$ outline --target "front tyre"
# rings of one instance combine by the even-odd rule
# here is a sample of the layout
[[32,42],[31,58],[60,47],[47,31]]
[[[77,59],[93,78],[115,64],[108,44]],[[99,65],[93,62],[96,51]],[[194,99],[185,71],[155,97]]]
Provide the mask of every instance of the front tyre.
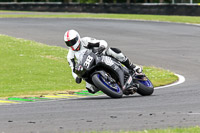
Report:
[[92,80],[95,86],[107,95],[111,97],[112,98],[121,98],[123,94],[122,90],[121,89],[117,83],[112,83],[108,80],[104,78],[101,74],[95,74],[92,76]]

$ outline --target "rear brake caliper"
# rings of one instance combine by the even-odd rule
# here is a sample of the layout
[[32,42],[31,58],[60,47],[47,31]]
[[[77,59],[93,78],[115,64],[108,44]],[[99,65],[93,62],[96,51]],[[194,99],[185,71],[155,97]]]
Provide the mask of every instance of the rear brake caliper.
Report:
[[136,91],[137,93],[138,86],[133,83],[133,79],[132,76],[129,76],[129,77],[124,86],[123,87],[123,92],[125,95],[134,94]]

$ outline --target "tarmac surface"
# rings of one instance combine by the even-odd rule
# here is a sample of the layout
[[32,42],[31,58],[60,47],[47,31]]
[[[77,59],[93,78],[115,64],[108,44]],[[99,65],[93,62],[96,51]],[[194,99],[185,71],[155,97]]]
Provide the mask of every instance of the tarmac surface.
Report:
[[105,39],[111,47],[119,47],[134,63],[142,65],[161,67],[167,69],[184,76],[187,81],[182,84],[162,89],[156,90],[152,96],[143,97],[138,95],[134,95],[130,97],[126,97],[119,99],[111,99],[106,96],[102,96],[74,99],[66,99],[51,101],[30,103],[9,105],[0,105],[0,132],[11,133],[47,133],[51,132],[54,133],[67,132],[101,131],[139,130],[174,127],[186,127],[200,125],[200,69],[200,26],[182,24],[159,22],[148,22],[128,20],[110,20],[88,19],[70,19],[58,18],[54,19],[42,18],[0,18],[0,34],[5,34],[11,36],[33,40],[50,45],[66,47],[63,41],[64,32],[69,29],[74,29],[78,30],[81,36],[90,36],[99,39]]

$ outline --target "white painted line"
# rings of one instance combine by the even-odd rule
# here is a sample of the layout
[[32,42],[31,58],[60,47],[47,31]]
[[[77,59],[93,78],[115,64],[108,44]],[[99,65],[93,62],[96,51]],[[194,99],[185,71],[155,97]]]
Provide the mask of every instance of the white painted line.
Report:
[[200,113],[188,113],[186,114],[193,115],[200,115]]
[[178,85],[185,82],[185,77],[181,75],[177,74],[174,75],[178,76],[179,79],[178,82],[176,82],[172,84],[158,87],[155,87],[155,89],[160,89],[169,87],[173,86]]

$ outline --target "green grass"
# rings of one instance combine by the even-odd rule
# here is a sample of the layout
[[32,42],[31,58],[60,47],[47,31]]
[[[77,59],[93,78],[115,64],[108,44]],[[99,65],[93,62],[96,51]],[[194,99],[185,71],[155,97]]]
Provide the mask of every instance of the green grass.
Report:
[[[71,91],[83,89],[85,88],[85,83],[80,84],[76,84],[71,74],[71,70],[67,62],[66,57],[68,50],[60,47],[54,47],[32,41],[25,40],[7,36],[3,35],[0,35],[0,93],[0,97],[23,96],[34,95],[39,96],[39,95],[52,93],[61,92]],[[144,71],[146,74],[152,81],[155,86],[158,86],[171,83],[177,80],[177,77],[171,72],[166,70],[160,69],[153,67],[144,67]]]
[[[188,16],[176,16],[158,15],[145,15],[127,14],[103,14],[85,13],[62,13],[58,14],[54,13],[50,14],[51,13],[32,12],[24,12],[4,11],[0,11],[0,18],[97,18],[101,19],[103,18],[120,19],[124,19],[139,20],[158,21],[172,22],[185,23],[200,24],[200,17]],[[11,14],[13,13],[18,13],[16,14]]]
[[117,132],[115,131],[116,132],[108,131],[96,132],[98,131],[90,132],[87,133],[200,133],[200,127],[198,126],[195,127],[183,128],[175,128],[171,129],[173,128],[165,129],[156,129],[152,130],[136,131],[123,131]]
[[173,74],[175,73],[168,71],[170,70],[165,70],[165,69],[153,67],[154,66],[150,67],[144,66],[143,69],[144,69],[143,71],[152,82],[154,84],[154,88],[155,87],[166,85],[178,80],[178,77]]
[[1,57],[0,64],[0,97],[18,96],[25,95],[36,95],[43,94],[60,91],[72,90],[83,89],[84,85],[83,84],[79,85],[75,84],[73,79],[71,75],[71,71],[65,58],[67,53],[66,49],[59,47],[54,47],[40,44],[33,41],[29,41],[21,39],[18,39],[11,37],[0,35],[0,59]]

